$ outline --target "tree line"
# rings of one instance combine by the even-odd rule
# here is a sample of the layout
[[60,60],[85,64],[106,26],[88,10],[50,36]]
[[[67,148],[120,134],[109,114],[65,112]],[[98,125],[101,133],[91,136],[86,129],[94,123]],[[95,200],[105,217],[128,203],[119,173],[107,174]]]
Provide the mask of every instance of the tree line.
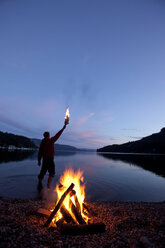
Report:
[[28,138],[24,136],[17,135],[5,132],[5,133],[0,131],[0,147],[9,148],[7,147],[13,146],[17,148],[36,148],[36,145]]

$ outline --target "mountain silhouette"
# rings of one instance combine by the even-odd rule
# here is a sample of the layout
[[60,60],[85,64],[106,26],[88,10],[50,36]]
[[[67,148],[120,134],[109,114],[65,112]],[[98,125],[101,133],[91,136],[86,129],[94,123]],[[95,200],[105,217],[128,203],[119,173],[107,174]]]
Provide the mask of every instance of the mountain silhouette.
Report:
[[165,154],[165,128],[162,128],[160,132],[159,133],[155,133],[149,136],[143,138],[137,141],[128,142],[120,145],[115,144],[113,145],[106,146],[102,148],[97,149],[97,152],[110,152],[129,153],[144,153],[161,154]]
[[[73,146],[63,144],[59,144],[55,143],[54,145],[55,149],[55,151],[79,151],[79,149]],[[41,141],[41,139],[31,139],[32,142],[39,148]]]

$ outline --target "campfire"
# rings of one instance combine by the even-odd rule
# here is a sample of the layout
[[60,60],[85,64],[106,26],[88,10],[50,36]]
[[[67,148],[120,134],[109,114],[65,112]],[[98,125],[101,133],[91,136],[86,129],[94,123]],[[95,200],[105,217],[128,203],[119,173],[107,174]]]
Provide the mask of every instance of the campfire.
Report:
[[55,190],[57,193],[57,201],[55,207],[51,212],[47,220],[43,226],[48,227],[51,223],[55,224],[56,228],[63,234],[70,234],[74,235],[79,234],[83,234],[103,232],[105,231],[105,225],[102,223],[92,223],[92,219],[93,213],[89,209],[85,201],[85,185],[83,176],[83,172],[79,170],[75,172],[71,169],[69,169],[64,172],[60,179],[60,184],[57,185]]

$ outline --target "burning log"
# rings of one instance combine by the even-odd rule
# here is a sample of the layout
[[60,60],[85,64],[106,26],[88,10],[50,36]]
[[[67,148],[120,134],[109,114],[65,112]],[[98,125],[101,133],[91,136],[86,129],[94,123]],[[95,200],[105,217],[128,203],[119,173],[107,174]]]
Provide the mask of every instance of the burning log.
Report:
[[50,215],[46,222],[45,221],[44,227],[48,227],[52,220],[55,215],[63,203],[63,202],[65,198],[73,188],[74,186],[73,182],[64,193],[60,199],[52,213]]
[[74,215],[76,219],[79,224],[86,224],[86,223],[81,214],[81,212],[79,212],[79,211],[75,205],[73,203],[71,199],[70,198],[69,205],[70,203],[70,207],[72,211],[72,212]]
[[73,195],[75,203],[78,213],[79,212],[81,212],[81,207],[77,197],[76,192],[75,190],[72,190],[70,194],[71,198]]
[[97,213],[95,213],[89,209],[86,203],[83,203],[82,205],[83,209],[83,213],[89,217],[90,218],[97,215],[95,214]]
[[70,214],[68,210],[64,207],[64,204],[60,209],[60,211],[64,219],[67,223],[71,223],[76,224],[75,220],[73,218]]
[[57,221],[56,224],[58,228],[60,228],[64,221],[65,221],[63,216],[62,218]]
[[91,224],[87,224],[89,225],[81,224],[83,225],[67,224],[62,224],[60,228],[59,227],[59,232],[60,230],[61,234],[70,235],[82,235],[98,233],[105,232],[105,224],[103,223],[95,223]]
[[90,212],[88,207],[84,202],[83,204],[83,208],[88,212]]

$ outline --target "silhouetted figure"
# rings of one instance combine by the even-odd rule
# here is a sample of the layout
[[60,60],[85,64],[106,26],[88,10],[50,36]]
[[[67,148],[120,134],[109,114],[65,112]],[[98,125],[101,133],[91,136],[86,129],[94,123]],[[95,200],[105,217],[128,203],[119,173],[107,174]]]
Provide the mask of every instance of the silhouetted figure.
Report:
[[44,132],[43,137],[44,135],[44,139],[41,142],[38,154],[38,164],[40,167],[41,163],[41,158],[42,160],[42,167],[39,175],[38,176],[39,181],[38,184],[38,190],[41,190],[43,186],[42,185],[42,181],[47,171],[49,172],[48,183],[47,181],[47,186],[49,189],[53,178],[55,174],[54,154],[54,144],[63,132],[66,127],[66,126],[68,123],[66,121],[63,127],[56,135],[51,138],[49,132]]

